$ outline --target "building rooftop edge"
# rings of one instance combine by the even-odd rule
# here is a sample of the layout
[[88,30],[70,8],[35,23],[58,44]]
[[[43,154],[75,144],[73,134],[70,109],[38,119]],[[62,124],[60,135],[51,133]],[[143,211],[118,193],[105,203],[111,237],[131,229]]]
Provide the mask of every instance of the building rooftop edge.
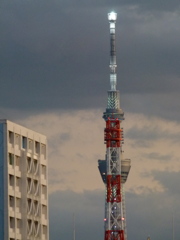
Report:
[[14,124],[19,127],[22,128],[27,129],[25,130],[31,131],[38,134],[39,135],[40,135],[46,139],[47,141],[47,136],[37,131],[24,126],[17,123],[9,120],[7,119],[0,119],[0,124],[6,124],[11,123],[9,124]]

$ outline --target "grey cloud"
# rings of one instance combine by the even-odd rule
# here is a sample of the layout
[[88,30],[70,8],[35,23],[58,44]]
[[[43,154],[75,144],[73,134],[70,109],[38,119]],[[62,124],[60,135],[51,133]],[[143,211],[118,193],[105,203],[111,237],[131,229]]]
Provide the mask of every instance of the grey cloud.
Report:
[[177,195],[179,196],[180,194],[179,181],[180,183],[180,172],[161,171],[153,171],[152,174],[155,180],[159,181],[166,189],[169,194],[174,196]]
[[147,140],[148,141],[141,139],[135,142],[131,143],[131,145],[130,145],[132,148],[137,147],[142,148],[140,147],[144,148],[148,148],[152,146],[152,143],[151,143]]
[[68,132],[63,132],[65,133],[61,133],[59,137],[60,137],[61,141],[64,141],[62,142],[67,141],[71,139],[70,133]]
[[173,157],[173,156],[169,154],[170,155],[162,155],[157,152],[150,152],[152,153],[144,154],[142,157],[144,156],[147,160],[147,158],[153,160],[151,161],[156,160],[164,162],[165,160],[165,162],[167,161],[171,161]]
[[[68,175],[70,179],[72,175],[73,174],[78,172],[76,170],[70,171],[63,171],[63,169],[58,171],[58,170],[53,169],[51,165],[49,167],[48,173],[49,171],[49,178],[48,183],[50,187],[51,188],[56,187],[57,189],[57,186],[61,185],[65,186],[66,184],[66,178]],[[72,179],[71,181],[73,181]]]
[[154,129],[150,129],[146,126],[145,126],[141,129],[135,127],[137,126],[134,126],[127,131],[126,132],[126,137],[132,139],[142,140],[151,141],[158,138],[162,136],[161,133],[162,132],[158,132],[155,130],[159,130],[155,127]]
[[125,135],[127,138],[134,139],[141,143],[141,141],[145,141],[146,143],[151,142],[155,140],[162,139],[169,139],[170,143],[171,142],[177,141],[180,137],[180,133],[177,129],[177,132],[172,133],[168,128],[165,130],[159,129],[161,128],[157,125],[155,120],[151,120],[154,122],[154,126],[146,126],[146,125],[141,128],[136,127],[136,124],[131,128],[126,131]]
[[179,96],[178,87],[175,92],[161,94],[159,93],[154,94],[152,93],[133,94],[135,93],[123,95],[121,101],[123,108],[124,109],[128,112],[144,114],[150,118],[153,116],[159,116],[159,117],[175,121],[179,121],[180,117],[179,111],[180,107]]
[[[170,171],[167,170],[165,171],[154,170],[150,172],[144,172],[140,175],[145,178],[153,177],[153,179],[157,181],[163,186],[164,190],[164,194],[166,194],[170,196],[176,197],[180,195],[179,181],[180,179],[180,172]],[[154,194],[151,189],[149,192],[150,194]],[[159,158],[162,158],[166,156],[163,156]],[[157,155],[159,154],[154,154]],[[170,159],[171,161],[171,158]]]

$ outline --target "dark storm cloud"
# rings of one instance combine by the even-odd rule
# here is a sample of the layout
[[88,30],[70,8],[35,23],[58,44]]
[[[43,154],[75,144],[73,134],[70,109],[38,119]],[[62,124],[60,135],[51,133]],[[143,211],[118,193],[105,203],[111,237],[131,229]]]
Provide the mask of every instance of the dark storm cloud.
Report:
[[[103,233],[104,201],[104,191],[99,191],[86,191],[82,193],[75,193],[71,191],[60,191],[50,195],[50,239],[54,240],[58,237],[64,239],[72,239],[73,233],[73,213],[75,213],[76,237],[78,239],[103,239],[104,231]],[[175,224],[174,225],[176,237],[180,234],[178,224],[180,220],[179,201],[179,194],[175,195],[171,195],[168,191],[162,192],[154,192],[150,191],[147,193],[138,195],[134,193],[126,193],[127,228],[128,234],[128,239],[142,240],[146,239],[150,235],[152,239],[162,239],[166,240],[171,239],[172,233],[172,212],[174,211]],[[173,182],[177,188],[179,182],[173,181]],[[168,177],[164,182],[168,183]],[[166,173],[164,173],[164,180],[166,177]],[[173,175],[171,177],[177,180]]]
[[173,11],[178,9],[180,5],[178,0],[169,1],[161,1],[163,0],[157,1],[153,0],[149,1],[139,0],[133,1],[135,0],[119,0],[121,1],[116,1],[118,5],[118,3],[128,5],[132,5],[139,6],[141,9],[149,11],[149,10],[160,11]]
[[[149,10],[168,11],[173,11],[178,9],[180,5],[178,0],[167,0],[166,2],[162,1],[163,0],[156,2],[158,1],[153,0],[149,1],[137,0],[114,0],[110,2],[108,0],[104,0],[102,4],[102,1],[100,0],[86,0],[88,1],[80,0],[73,1],[71,0],[65,0],[67,1],[61,0],[54,0],[53,3],[59,5],[60,3],[63,7],[78,8],[93,7],[91,8],[100,7],[106,7],[111,8],[121,6],[137,6],[145,10]],[[45,7],[50,6],[50,2],[46,1],[39,0],[38,3],[36,1],[36,5],[38,5],[44,3]],[[18,0],[15,2],[22,2],[22,0]]]
[[27,107],[36,103],[35,108],[53,108],[80,107],[88,105],[89,100],[88,91],[97,97],[101,85],[96,82],[99,78],[97,75],[102,75],[98,69],[101,65],[102,49],[100,46],[98,51],[96,46],[100,45],[100,38],[94,38],[99,28],[96,23],[91,13],[87,14],[88,10],[84,12],[78,11],[72,11],[72,6],[64,8],[62,3],[54,2],[47,4],[31,2],[26,3],[14,2],[10,8],[7,3],[2,15],[2,28],[3,36],[1,47],[1,64],[2,68],[1,75],[1,95],[2,99],[1,103],[6,107]]
[[177,197],[168,194],[168,192],[159,193],[149,192],[149,194],[136,195],[136,194],[129,193],[126,195],[127,209],[127,215],[128,237],[129,239],[142,240],[147,239],[148,235],[153,239],[162,239],[166,240],[171,239],[172,233],[172,216],[174,211],[175,224],[174,225],[175,231],[175,235],[178,236],[180,235],[178,224],[180,220],[179,202]]
[[103,239],[103,227],[104,209],[102,203],[104,203],[104,195],[102,191],[86,191],[82,193],[77,193],[70,191],[60,191],[50,195],[50,239],[53,240],[57,239],[57,235],[61,239],[72,239],[73,233],[73,213],[75,214],[76,236],[77,239]]
[[167,240],[171,238],[173,232],[172,223],[172,217],[174,217],[174,224],[175,236],[178,236],[180,233],[178,224],[180,220],[179,201],[180,194],[179,187],[179,182],[180,178],[179,176],[179,172],[157,171],[152,171],[149,176],[153,176],[154,180],[158,181],[164,188],[164,192],[155,192],[151,190],[147,191],[143,194],[137,195],[133,193],[127,193],[126,196],[127,213],[128,233],[128,238],[133,239],[136,235],[135,239],[146,239],[146,237],[150,235],[152,239],[163,239]]
[[[0,61],[1,69],[0,84],[0,106],[6,108],[37,110],[87,108],[106,107],[106,92],[109,87],[109,71],[108,67],[109,57],[109,28],[106,14],[113,8],[118,12],[117,33],[118,75],[118,87],[121,91],[122,95],[127,101],[124,105],[127,111],[136,111],[155,114],[166,107],[163,98],[159,100],[159,94],[168,94],[170,100],[166,101],[170,109],[158,113],[165,117],[169,116],[169,111],[179,108],[174,93],[178,94],[180,89],[180,73],[179,66],[180,52],[179,48],[180,36],[179,26],[180,18],[178,11],[179,1],[167,1],[163,4],[159,1],[117,1],[110,2],[94,1],[57,1],[7,1],[2,3],[1,12],[1,32],[0,49],[1,57]],[[153,102],[146,108],[147,94],[159,105],[153,113]],[[142,95],[144,104],[135,110],[137,106],[127,100],[133,98],[133,103],[138,102]],[[178,117],[178,112],[174,111]]]

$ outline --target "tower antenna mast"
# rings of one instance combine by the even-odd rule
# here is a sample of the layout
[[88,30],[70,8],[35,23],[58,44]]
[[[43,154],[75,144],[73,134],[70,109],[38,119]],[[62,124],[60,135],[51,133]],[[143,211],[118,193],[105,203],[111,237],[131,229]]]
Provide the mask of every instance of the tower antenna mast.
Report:
[[110,89],[108,92],[108,98],[106,111],[103,113],[103,117],[106,123],[106,126],[104,132],[104,141],[106,145],[106,156],[105,160],[99,160],[99,169],[106,189],[105,206],[105,216],[104,220],[105,228],[105,235],[104,240],[127,240],[126,224],[125,207],[124,184],[126,181],[129,173],[130,167],[130,159],[123,159],[122,152],[122,144],[124,143],[123,128],[119,127],[124,119],[124,113],[120,107],[120,99],[119,92],[116,88],[117,84],[117,75],[116,70],[117,66],[116,61],[115,36],[115,26],[117,17],[117,13],[112,12],[108,14],[108,18],[110,26],[110,65],[109,63],[110,71]]

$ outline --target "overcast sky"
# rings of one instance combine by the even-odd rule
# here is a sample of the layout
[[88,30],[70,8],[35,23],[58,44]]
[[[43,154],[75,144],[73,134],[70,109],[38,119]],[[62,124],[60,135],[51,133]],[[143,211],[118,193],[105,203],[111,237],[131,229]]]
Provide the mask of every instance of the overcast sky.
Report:
[[109,1],[91,0],[2,0],[0,6],[0,118],[6,118],[47,135],[49,144],[49,178],[50,240],[73,240],[73,212],[76,217],[76,240],[103,240],[104,187],[97,169],[97,159],[104,159],[105,149],[103,142],[103,130],[105,125],[101,115],[106,108],[107,96],[107,91],[110,87],[109,82],[109,24],[107,18],[107,13],[113,10],[117,12],[116,36],[118,75],[118,88],[121,94],[121,106],[125,113],[125,120],[123,124],[125,136],[124,157],[132,159],[132,167],[126,186],[126,200],[128,232],[128,240],[146,240],[149,234],[152,240],[159,239],[167,240],[172,239],[172,216],[174,215],[175,240],[179,240],[180,230],[180,185],[180,159],[179,155],[180,125],[180,6],[179,0],[113,0]]

